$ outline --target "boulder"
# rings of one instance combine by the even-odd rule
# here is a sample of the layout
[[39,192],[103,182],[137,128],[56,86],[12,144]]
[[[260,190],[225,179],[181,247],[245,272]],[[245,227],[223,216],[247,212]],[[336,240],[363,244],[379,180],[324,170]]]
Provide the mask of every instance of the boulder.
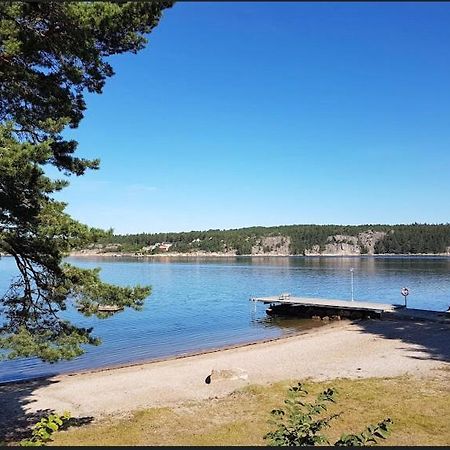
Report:
[[229,380],[247,380],[248,376],[247,372],[242,369],[238,368],[232,369],[212,369],[211,373],[205,378],[205,383],[210,384],[211,382],[215,382]]

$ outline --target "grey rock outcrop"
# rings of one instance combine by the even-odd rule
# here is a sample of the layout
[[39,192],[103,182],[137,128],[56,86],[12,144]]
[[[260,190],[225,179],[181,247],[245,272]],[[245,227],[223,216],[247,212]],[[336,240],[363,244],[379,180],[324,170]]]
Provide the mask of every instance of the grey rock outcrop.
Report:
[[381,232],[370,230],[358,234],[358,240],[360,245],[364,246],[368,254],[374,254],[374,249],[376,244],[379,240],[383,239],[387,232]]
[[329,236],[323,252],[324,254],[335,255],[357,255],[361,254],[361,249],[358,243],[358,239],[356,236],[342,235],[336,235],[332,236]]
[[283,236],[272,236],[262,237],[252,248],[252,255],[263,255],[261,254],[271,255],[286,256],[290,254],[290,238],[287,236]]
[[329,236],[322,252],[319,245],[314,245],[309,249],[304,252],[305,256],[322,255],[337,255],[348,256],[364,254],[373,255],[374,253],[376,243],[387,234],[384,232],[377,232],[372,230],[368,230],[360,233],[356,236],[346,235],[337,235]]

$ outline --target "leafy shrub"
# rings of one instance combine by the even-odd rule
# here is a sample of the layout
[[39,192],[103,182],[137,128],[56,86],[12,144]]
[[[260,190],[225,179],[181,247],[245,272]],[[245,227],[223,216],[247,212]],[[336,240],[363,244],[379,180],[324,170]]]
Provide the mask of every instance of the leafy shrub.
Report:
[[30,439],[25,439],[20,442],[20,446],[43,446],[47,442],[52,441],[51,437],[54,432],[59,430],[70,418],[70,412],[65,412],[61,415],[55,414],[51,414],[43,418],[33,426],[32,431],[32,435]]
[[377,443],[376,437],[384,439],[388,436],[392,422],[391,418],[387,418],[375,425],[370,425],[361,433],[356,435],[354,434],[348,434],[350,435],[343,434],[339,440],[335,442],[334,446],[365,446]]
[[[271,411],[272,418],[271,422],[276,426],[275,430],[267,433],[264,437],[271,446],[311,446],[323,444],[330,445],[329,440],[320,431],[329,426],[330,422],[343,413],[335,414],[323,417],[323,413],[327,411],[327,404],[335,402],[336,389],[329,388],[319,394],[314,402],[307,402],[303,399],[309,394],[300,382],[295,386],[291,386],[288,390],[288,397],[284,402],[286,406],[285,409],[275,409]],[[335,446],[361,446],[377,443],[377,438],[385,439],[393,422],[389,417],[375,425],[369,425],[361,434],[343,434],[339,440],[334,443]]]

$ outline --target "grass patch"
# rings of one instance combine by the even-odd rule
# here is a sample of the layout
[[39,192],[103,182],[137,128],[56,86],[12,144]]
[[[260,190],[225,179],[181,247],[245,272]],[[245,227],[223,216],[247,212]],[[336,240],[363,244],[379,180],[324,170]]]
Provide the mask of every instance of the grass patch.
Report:
[[[288,380],[266,386],[252,385],[239,390],[224,398],[193,402],[173,408],[153,408],[134,412],[131,416],[125,419],[112,419],[55,434],[53,444],[58,445],[201,445],[223,446],[228,445],[267,445],[262,436],[272,428],[268,422],[271,409],[283,406],[287,388],[299,380]],[[304,381],[306,387],[312,396],[327,387],[334,387],[338,390],[337,403],[330,408],[329,412],[344,412],[324,433],[333,442],[344,432],[360,432],[370,423],[375,423],[389,416],[394,422],[391,435],[381,445],[448,445],[450,441],[450,395],[448,388],[450,377],[450,371],[437,371],[433,378],[420,379],[409,376],[390,378],[377,378],[353,380],[341,379],[321,383]]]

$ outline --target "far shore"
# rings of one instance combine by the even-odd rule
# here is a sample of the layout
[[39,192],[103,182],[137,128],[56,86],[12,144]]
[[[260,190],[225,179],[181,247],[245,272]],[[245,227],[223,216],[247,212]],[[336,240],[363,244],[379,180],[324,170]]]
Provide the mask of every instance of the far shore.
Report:
[[254,257],[258,258],[265,257],[273,257],[277,258],[284,257],[314,258],[321,257],[450,257],[450,253],[433,253],[395,254],[391,253],[385,254],[326,254],[312,254],[304,255],[282,254],[274,254],[270,253],[262,254],[248,254],[238,255],[234,253],[218,253],[214,252],[204,253],[197,252],[187,253],[176,253],[170,252],[155,254],[144,254],[137,252],[133,253],[123,252],[100,252],[93,250],[72,251],[69,256],[76,257],[107,257],[118,258],[122,257],[143,259],[148,258],[177,258],[181,257],[188,258],[212,257],[221,258],[250,257]]
[[[214,252],[204,253],[197,252],[187,253],[176,253],[170,252],[155,254],[145,254],[137,252],[101,252],[93,250],[79,250],[70,252],[69,257],[94,257],[117,258],[129,258],[144,259],[148,258],[152,259],[165,258],[186,258],[190,259],[201,258],[232,258],[241,257],[268,258],[266,257],[275,258],[292,257],[297,258],[340,257],[362,257],[366,258],[387,257],[446,257],[450,258],[450,253],[419,253],[397,254],[390,253],[376,254],[324,254],[309,254],[305,255],[283,254],[274,254],[270,253],[260,254],[248,254],[238,255],[234,253],[218,253]],[[10,257],[11,255],[4,253],[0,253],[0,257]]]

